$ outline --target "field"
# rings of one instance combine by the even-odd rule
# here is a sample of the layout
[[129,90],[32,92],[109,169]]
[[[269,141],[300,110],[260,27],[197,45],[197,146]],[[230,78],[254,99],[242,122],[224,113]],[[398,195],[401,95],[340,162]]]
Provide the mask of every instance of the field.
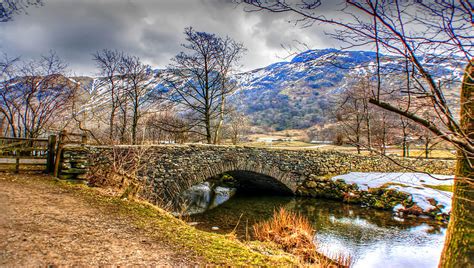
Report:
[[[280,141],[273,141],[269,142],[265,141],[258,141],[242,143],[241,145],[248,146],[266,148],[286,149],[299,150],[319,150],[323,151],[328,150],[333,150],[346,152],[353,153],[357,153],[357,149],[355,146],[345,145],[341,146],[329,144],[317,144],[300,141],[287,141],[284,140]],[[430,150],[429,154],[429,158],[455,159],[456,157],[455,151],[453,150],[442,148],[435,148]],[[424,148],[418,147],[414,147],[409,149],[409,157],[414,158],[425,158],[425,152]],[[394,147],[392,148],[388,148],[386,154],[392,156],[402,156],[403,152],[401,148]],[[363,148],[360,154],[367,155],[371,153],[367,150]]]

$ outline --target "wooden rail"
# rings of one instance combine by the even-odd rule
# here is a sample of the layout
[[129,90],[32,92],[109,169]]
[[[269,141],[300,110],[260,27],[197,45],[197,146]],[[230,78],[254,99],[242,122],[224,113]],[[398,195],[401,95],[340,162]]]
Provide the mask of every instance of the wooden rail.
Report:
[[[87,136],[83,134],[69,133],[62,131],[59,135],[59,140],[56,135],[50,135],[48,139],[42,138],[26,138],[0,137],[0,171],[13,171],[17,174],[20,170],[37,171],[47,172],[51,174],[58,175],[60,159],[64,146],[69,144],[84,145],[87,143]],[[21,169],[21,167],[25,167],[25,169]]]
[[21,167],[26,167],[26,170],[33,171],[47,171],[51,169],[51,165],[47,165],[49,164],[47,160],[49,152],[49,145],[50,139],[15,138],[9,137],[0,137],[0,170],[14,170],[16,174],[20,171]]

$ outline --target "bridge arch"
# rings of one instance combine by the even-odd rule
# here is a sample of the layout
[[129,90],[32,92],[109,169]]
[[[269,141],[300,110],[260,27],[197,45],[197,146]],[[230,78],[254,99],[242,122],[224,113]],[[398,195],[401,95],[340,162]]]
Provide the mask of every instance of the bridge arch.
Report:
[[266,165],[250,159],[240,159],[236,161],[223,161],[208,165],[194,182],[197,184],[205,181],[210,178],[218,176],[225,173],[230,175],[243,184],[246,191],[250,192],[257,189],[266,189],[270,192],[285,194],[295,194],[298,186],[293,173],[280,170],[278,167]]

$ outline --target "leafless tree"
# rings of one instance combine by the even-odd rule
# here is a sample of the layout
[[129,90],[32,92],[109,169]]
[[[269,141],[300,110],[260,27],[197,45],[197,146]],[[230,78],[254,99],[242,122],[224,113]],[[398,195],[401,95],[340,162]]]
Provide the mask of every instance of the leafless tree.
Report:
[[54,122],[54,119],[59,118],[62,112],[68,109],[73,95],[78,86],[77,82],[70,79],[65,76],[65,72],[66,66],[53,51],[48,55],[42,56],[40,60],[31,60],[26,62],[14,61],[6,62],[2,65],[10,65],[3,73],[4,77],[0,91],[0,112],[7,121],[9,130],[12,136],[17,137],[22,137],[35,138],[47,131]]
[[366,147],[370,152],[372,147],[372,114],[373,107],[369,104],[369,100],[368,98],[371,86],[370,77],[355,75],[348,78],[351,82],[349,87],[339,98],[338,108],[336,112],[336,118],[346,134],[346,138],[356,147],[359,154],[361,153],[361,148]]
[[373,114],[372,134],[374,138],[374,144],[379,148],[378,150],[382,155],[386,155],[388,146],[394,143],[394,137],[395,135],[393,129],[395,125],[396,118],[395,115],[385,110],[375,107]]
[[227,112],[226,105],[226,100],[227,96],[234,92],[237,87],[237,82],[231,76],[235,70],[236,65],[245,51],[246,51],[242,43],[238,43],[229,37],[226,37],[220,41],[218,57],[219,72],[221,85],[220,87],[221,93],[220,102],[220,106],[218,122],[215,127],[214,140],[214,144],[219,143],[221,129],[224,122],[224,118]]
[[41,0],[3,0],[0,4],[0,22],[7,22],[12,20],[14,15],[24,13],[26,13],[26,9],[31,6],[41,6],[45,3]]
[[232,144],[237,145],[240,141],[241,143],[242,138],[248,130],[249,126],[248,121],[244,114],[237,111],[233,109],[229,114],[227,131],[232,143]]
[[399,118],[399,124],[401,129],[402,139],[402,155],[405,159],[405,157],[409,157],[409,147],[410,129],[412,121],[411,121],[405,117],[401,116]]
[[147,122],[150,133],[149,137],[152,141],[162,143],[167,142],[180,143],[184,143],[188,141],[189,134],[192,132],[191,128],[192,128],[188,121],[176,115],[172,109],[168,111],[157,113],[152,115]]
[[359,147],[361,146],[365,147],[370,152],[372,152],[373,140],[372,126],[373,120],[373,108],[370,104],[369,99],[370,93],[373,86],[369,76],[356,76],[351,78],[355,80],[351,87],[346,94],[346,98],[352,99],[353,112],[357,113],[359,117],[357,120],[362,120],[359,123],[358,135],[365,134],[365,142],[362,141],[360,136],[358,141],[352,141],[353,144],[359,143]]
[[230,75],[236,62],[240,57],[244,50],[242,44],[237,43],[228,37],[224,39],[213,34],[195,31],[192,27],[185,28],[186,42],[188,43],[181,45],[188,51],[179,53],[173,60],[167,71],[162,74],[162,77],[168,87],[173,88],[172,100],[184,106],[196,114],[195,118],[194,129],[204,129],[203,135],[207,143],[217,143],[219,134],[225,112],[225,97],[235,89],[235,82],[230,79]]
[[109,94],[110,102],[109,131],[109,139],[111,142],[114,140],[115,118],[117,110],[120,105],[121,95],[120,88],[122,84],[121,78],[122,62],[125,53],[115,50],[104,49],[104,50],[96,52],[93,56],[93,59],[96,63],[99,70],[100,77],[97,81],[101,83],[95,86],[106,88]]
[[[132,144],[137,144],[137,132],[139,121],[146,112],[147,108],[151,108],[149,106],[152,99],[151,97],[152,93],[151,91],[153,83],[153,73],[150,66],[143,64],[139,58],[134,56],[124,56],[122,60],[123,72],[123,78],[125,82],[124,93],[128,98],[128,102],[124,102],[125,105],[130,105],[131,111],[131,138]],[[125,114],[123,118],[127,118]]]
[[[388,1],[376,0],[354,1],[340,1],[340,13],[324,14],[324,10],[320,8],[322,1],[244,0],[250,7],[251,11],[289,12],[297,16],[297,23],[305,27],[320,23],[334,26],[335,31],[330,36],[345,43],[350,47],[363,46],[372,47],[376,54],[376,69],[377,85],[370,96],[370,102],[382,108],[407,118],[431,131],[434,135],[450,143],[459,150],[459,158],[456,173],[453,206],[444,249],[440,263],[440,267],[459,267],[471,265],[474,261],[471,246],[474,242],[472,231],[474,227],[474,178],[473,169],[474,149],[473,82],[473,60],[474,47],[473,28],[474,6],[472,2],[464,0],[422,1]],[[404,92],[396,92],[406,94],[404,106],[381,97],[387,93],[382,86],[380,57],[382,53],[394,55],[410,63],[410,75],[413,85]],[[445,96],[443,77],[436,76],[435,67],[448,59],[454,59],[467,66],[462,83],[461,96],[461,121],[456,120]],[[430,114],[435,114],[440,123],[434,122],[420,114],[415,101],[419,103],[423,101],[426,107],[431,107]]]

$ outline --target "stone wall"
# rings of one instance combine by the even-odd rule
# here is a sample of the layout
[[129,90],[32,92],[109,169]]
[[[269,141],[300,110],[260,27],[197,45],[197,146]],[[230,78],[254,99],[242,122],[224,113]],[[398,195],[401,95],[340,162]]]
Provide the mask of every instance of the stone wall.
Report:
[[[306,181],[313,181],[317,178],[325,178],[354,171],[368,172],[372,171],[385,172],[398,172],[409,171],[404,166],[420,171],[439,174],[451,174],[454,167],[454,161],[432,160],[409,160],[397,159],[401,165],[395,163],[386,158],[378,156],[364,156],[333,151],[281,150],[262,148],[230,146],[192,145],[158,145],[145,147],[134,146],[98,147],[87,147],[90,168],[87,172],[87,179],[96,184],[104,183],[104,179],[113,175],[111,170],[118,167],[112,165],[113,161],[122,163],[122,170],[129,170],[128,175],[136,178],[141,186],[140,195],[148,200],[157,204],[161,204],[170,200],[175,200],[177,193],[186,189],[209,178],[223,173],[235,171],[247,171],[273,178],[285,186],[295,194],[303,194],[307,192],[303,190],[307,185]],[[78,157],[76,153],[70,153],[66,150],[63,155],[66,160],[70,156],[70,161],[65,160],[64,163],[71,163],[71,168],[75,168]]]
[[66,146],[62,151],[59,157],[60,157],[58,176],[59,178],[63,179],[79,181],[85,181],[87,178],[87,176],[89,165],[92,162],[89,148],[85,148],[84,146]]

